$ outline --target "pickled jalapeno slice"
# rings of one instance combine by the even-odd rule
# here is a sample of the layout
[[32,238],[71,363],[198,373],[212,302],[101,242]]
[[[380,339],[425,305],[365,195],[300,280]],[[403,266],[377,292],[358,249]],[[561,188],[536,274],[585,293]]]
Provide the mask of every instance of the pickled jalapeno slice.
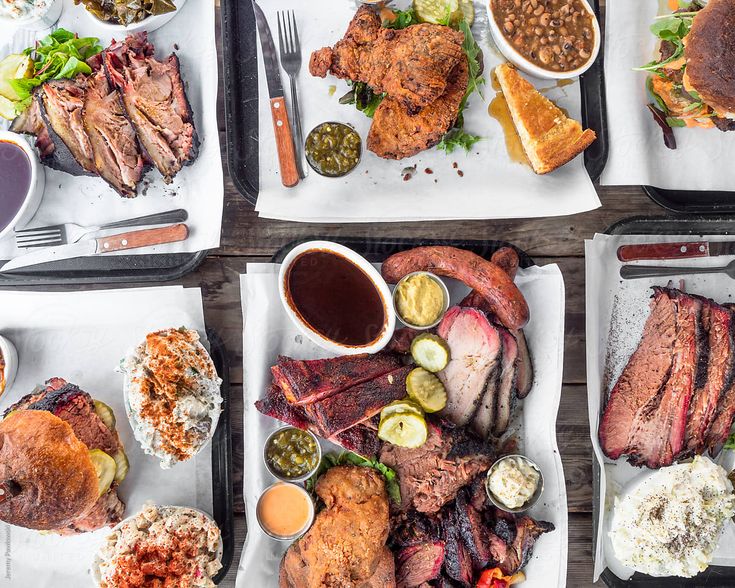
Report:
[[361,140],[359,134],[347,124],[327,122],[320,125],[310,132],[306,140],[305,150],[307,159],[312,167],[320,174],[331,177],[338,177],[344,175],[353,169],[359,163],[361,152]]
[[311,435],[304,431],[293,428],[288,428],[280,431],[272,437],[266,449],[266,458],[269,466],[278,474],[285,478],[298,478],[306,475],[318,466],[318,452],[317,443]]

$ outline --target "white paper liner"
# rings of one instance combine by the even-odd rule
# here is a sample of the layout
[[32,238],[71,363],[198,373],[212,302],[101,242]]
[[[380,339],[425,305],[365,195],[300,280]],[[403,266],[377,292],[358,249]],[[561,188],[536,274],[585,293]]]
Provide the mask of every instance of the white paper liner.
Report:
[[[208,512],[212,509],[211,450],[208,446],[195,458],[166,471],[160,469],[157,458],[145,455],[135,439],[125,414],[122,390],[123,376],[114,370],[129,348],[143,339],[147,333],[167,327],[184,325],[198,331],[205,341],[205,329],[201,293],[199,288],[170,287],[58,293],[0,291],[0,332],[14,343],[18,350],[20,362],[16,383],[1,399],[0,410],[4,411],[47,379],[56,376],[78,385],[93,397],[110,405],[116,417],[116,426],[130,462],[129,474],[119,488],[119,494],[126,505],[125,516],[136,514],[148,501],[161,505],[191,506]],[[89,566],[97,549],[109,531],[105,529],[77,536],[42,535],[33,531],[0,523],[1,548],[4,555],[4,570],[0,577],[0,586],[44,588],[78,588],[91,584]]]
[[[462,148],[449,155],[434,148],[400,161],[383,160],[365,148],[371,120],[352,106],[339,104],[338,99],[349,90],[346,82],[329,75],[324,79],[311,76],[308,70],[308,59],[313,50],[335,44],[344,34],[358,4],[341,0],[320,0],[318,10],[307,10],[302,0],[271,0],[260,4],[269,22],[273,34],[277,35],[277,10],[295,9],[304,63],[297,79],[304,135],[323,121],[337,121],[351,123],[364,140],[362,162],[353,172],[341,179],[323,178],[308,168],[308,178],[290,190],[281,185],[271,114],[268,108],[269,98],[259,43],[259,152],[260,192],[256,208],[263,217],[306,222],[392,222],[422,220],[539,217],[573,214],[596,208],[601,204],[580,157],[551,174],[536,176],[529,167],[509,160],[501,125],[487,113],[495,93],[490,82],[491,73],[497,65],[505,61],[491,40],[485,2],[475,2],[476,18],[473,33],[484,54],[484,99],[475,93],[465,114],[465,130],[483,137],[467,155]],[[533,80],[534,84],[575,118],[581,121],[579,84],[558,88],[551,80]],[[414,165],[418,168],[412,179],[404,182],[402,170]],[[392,4],[404,8],[409,2],[401,0]],[[288,77],[283,75],[283,82],[288,96]],[[333,95],[328,94],[330,86],[336,86]],[[452,167],[455,162],[463,177]]]
[[[543,536],[535,545],[532,559],[525,569],[527,587],[565,586],[566,582],[567,552],[567,515],[565,479],[556,441],[556,417],[561,393],[564,333],[564,283],[557,265],[520,269],[516,282],[526,297],[531,311],[531,320],[524,330],[534,362],[535,373],[534,388],[523,402],[521,438],[526,454],[538,464],[544,473],[545,489],[539,504],[530,512],[533,517],[553,522],[557,530]],[[261,414],[254,408],[254,402],[264,394],[271,380],[270,368],[280,354],[307,359],[329,356],[299,333],[282,308],[278,293],[277,274],[279,266],[272,264],[248,264],[247,275],[241,275],[241,284],[244,324],[244,403],[245,461],[244,494],[248,524],[248,535],[238,569],[237,588],[277,586],[280,560],[289,543],[272,540],[256,525],[255,506],[260,493],[274,481],[265,468],[262,457],[262,449],[267,435],[282,424]],[[468,291],[465,285],[448,280],[452,300],[458,302]],[[334,446],[323,442],[325,451]]]
[[658,39],[649,31],[659,10],[656,0],[614,0],[606,4],[605,78],[609,142],[609,154],[607,163],[600,180],[602,185],[652,185],[666,189],[695,190],[734,190],[735,176],[729,163],[735,159],[735,143],[731,133],[722,132],[717,129],[677,128],[673,131],[679,148],[671,150],[664,145],[662,132],[646,105],[651,102],[645,86],[647,73],[632,70],[657,58]]
[[[671,242],[700,238],[695,236],[670,235],[666,236],[612,236],[597,234],[594,239],[586,241],[586,312],[588,400],[590,431],[595,458],[601,467],[600,494],[597,498],[600,516],[596,522],[597,539],[594,549],[594,581],[607,566],[621,579],[628,579],[633,572],[621,564],[615,557],[608,535],[615,496],[635,477],[645,474],[646,469],[633,467],[622,458],[614,462],[603,456],[599,443],[598,430],[601,410],[607,395],[639,342],[644,323],[649,313],[649,303],[652,285],[667,285],[669,278],[651,278],[621,281],[619,270],[623,264],[617,260],[616,252],[619,245],[634,243]],[[724,274],[673,277],[675,287],[679,287],[679,280],[683,278],[686,291],[711,298],[718,302],[732,302],[732,280]],[[731,549],[735,541],[735,525],[728,521],[713,561],[714,565],[735,566],[735,552]],[[692,266],[713,267],[725,265],[735,257],[730,255],[692,260],[642,261],[636,265]],[[716,461],[728,469],[735,467],[735,452],[724,451]],[[722,241],[723,235],[703,238]]]
[[[185,242],[130,250],[122,253],[128,255],[197,251],[219,247],[224,194],[224,189],[216,108],[218,83],[214,3],[201,0],[187,1],[170,22],[149,34],[149,40],[155,45],[155,57],[161,61],[174,51],[179,56],[181,72],[200,142],[199,156],[192,165],[184,167],[169,185],[164,184],[160,173],[155,170],[148,171],[141,182],[136,199],[122,198],[99,177],[74,176],[46,167],[46,186],[41,206],[29,226],[44,226],[70,222],[85,225],[96,225],[181,208],[188,210],[189,237]],[[58,26],[85,36],[99,37],[102,47],[109,46],[111,35],[86,15],[83,5],[75,6],[73,0],[63,0],[64,4]],[[52,29],[34,32],[10,28],[0,22],[0,59],[11,53],[20,52],[48,34]],[[13,233],[0,240],[0,259],[8,259],[25,252],[14,247]],[[0,129],[7,129],[10,123],[0,118]],[[129,229],[116,229],[111,233],[119,233]],[[116,40],[123,40],[119,33]]]

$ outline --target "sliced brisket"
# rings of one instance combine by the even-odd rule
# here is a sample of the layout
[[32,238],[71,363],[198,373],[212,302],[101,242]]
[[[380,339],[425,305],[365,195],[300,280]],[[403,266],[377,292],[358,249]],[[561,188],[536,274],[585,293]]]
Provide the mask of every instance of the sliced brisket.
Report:
[[445,570],[448,576],[466,588],[469,588],[472,584],[474,573],[471,555],[461,539],[456,511],[453,509],[447,509],[443,514],[443,526],[446,549],[444,563]]
[[361,384],[401,367],[401,362],[398,355],[386,353],[379,353],[374,355],[365,354],[313,360],[298,360],[283,356],[279,357],[277,365],[271,368],[274,380],[282,390],[289,401],[296,404],[306,404],[314,402],[343,391],[350,387]]
[[451,352],[451,358],[447,367],[437,374],[446,389],[448,397],[446,406],[441,415],[462,427],[470,422],[481,403],[489,381],[497,365],[501,352],[500,337],[498,331],[489,321],[482,311],[472,308],[463,308],[458,306],[450,309],[442,320],[438,327],[438,334],[447,341]]
[[181,77],[178,57],[173,53],[163,63],[153,58],[153,47],[147,40],[146,32],[127,37],[124,42],[114,44],[105,51],[104,64],[108,77],[122,94],[123,104],[147,155],[163,176],[165,182],[169,183],[182,167],[191,163],[198,156],[198,140],[193,121],[192,112],[186,96]]
[[735,322],[731,311],[709,300],[704,300],[702,315],[702,324],[706,333],[708,350],[707,357],[706,376],[696,389],[690,407],[687,424],[685,449],[688,453],[701,454],[705,449],[705,443],[711,427],[717,415],[717,411],[720,400],[732,381],[733,367],[735,360]]
[[613,460],[631,451],[632,432],[633,424],[639,412],[656,400],[667,382],[673,362],[673,351],[677,333],[677,309],[675,300],[670,297],[667,290],[662,288],[655,288],[651,304],[651,311],[643,329],[641,341],[613,387],[603,413],[599,429],[599,439],[604,453]]
[[438,540],[432,542],[422,543],[405,547],[396,554],[396,583],[398,588],[417,588],[426,582],[433,580],[439,576],[445,557],[445,541]]
[[133,126],[126,117],[119,93],[110,87],[104,70],[100,70],[88,78],[88,87],[84,105],[83,120],[84,128],[91,144],[95,166],[100,176],[106,181],[123,197],[135,197],[137,185],[143,174],[143,161]]
[[514,337],[505,328],[499,329],[501,337],[502,349],[501,372],[497,397],[496,412],[494,424],[494,433],[496,437],[502,436],[506,431],[509,425],[515,397],[516,364],[518,356],[518,346]]
[[455,505],[459,533],[472,558],[475,570],[479,570],[487,567],[493,556],[490,546],[489,530],[483,520],[482,513],[474,508],[470,500],[469,488],[464,488],[458,493]]
[[[39,96],[42,89],[38,88],[34,93],[34,97],[30,105],[24,112],[14,119],[10,127],[11,132],[33,135],[37,138],[35,144],[39,151],[42,162],[47,165],[55,169],[61,169],[63,166],[62,162],[57,161],[53,161],[55,157],[55,146],[41,114],[41,110]],[[78,164],[72,159],[72,163],[78,167]],[[70,153],[67,154],[71,157]]]

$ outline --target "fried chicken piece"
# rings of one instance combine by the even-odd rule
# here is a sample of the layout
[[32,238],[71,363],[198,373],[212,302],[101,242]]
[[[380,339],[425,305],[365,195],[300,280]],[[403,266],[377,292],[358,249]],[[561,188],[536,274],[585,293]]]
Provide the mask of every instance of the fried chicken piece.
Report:
[[353,466],[337,466],[332,468],[318,480],[316,491],[327,507],[318,514],[312,527],[302,538],[288,549],[281,564],[279,583],[282,588],[363,588],[368,587],[395,588],[395,570],[392,554],[385,546],[389,531],[389,511],[384,479],[375,471],[369,468]]
[[411,115],[401,103],[393,98],[388,97],[383,100],[374,113],[373,121],[367,139],[367,148],[382,158],[391,159],[400,159],[412,156],[439,143],[444,134],[450,130],[457,118],[460,105],[468,84],[468,62],[463,58],[449,75],[446,92],[435,101],[422,109],[416,115]]
[[465,35],[448,27],[431,24],[416,24],[401,30],[383,29],[378,16],[370,7],[363,6],[357,12],[350,24],[344,37],[332,48],[327,47],[314,52],[311,57],[309,69],[312,75],[324,78],[328,72],[339,78],[363,82],[371,86],[376,93],[384,93],[402,103],[408,111],[414,114],[423,107],[433,102],[445,93],[448,75],[464,56],[462,45]]

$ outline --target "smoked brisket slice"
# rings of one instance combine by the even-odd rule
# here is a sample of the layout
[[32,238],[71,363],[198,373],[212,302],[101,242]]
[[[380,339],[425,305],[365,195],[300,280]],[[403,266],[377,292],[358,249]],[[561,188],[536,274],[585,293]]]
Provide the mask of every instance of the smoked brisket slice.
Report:
[[137,185],[143,175],[143,161],[133,126],[126,117],[119,93],[109,85],[104,70],[100,70],[88,78],[88,87],[84,105],[83,120],[84,128],[91,144],[95,166],[100,176],[112,186],[122,197],[135,197]]
[[401,367],[400,356],[393,354],[379,353],[374,355],[363,354],[325,359],[307,360],[298,360],[283,356],[279,357],[277,365],[271,368],[274,380],[282,390],[289,401],[296,404],[306,404],[314,402],[343,391],[352,386],[366,382]]
[[647,407],[655,414],[657,400],[669,378],[673,360],[673,352],[677,334],[677,304],[665,288],[654,288],[650,313],[644,326],[641,340],[612,389],[601,419],[599,430],[599,439],[603,451],[610,459],[616,459],[631,452],[634,447],[633,442],[641,442],[632,438],[633,426],[638,414]]
[[669,377],[659,394],[647,402],[638,412],[633,420],[627,453],[632,463],[643,465],[653,469],[663,466],[670,465],[683,448],[688,411],[695,384],[699,361],[698,353],[701,349],[700,325],[702,301],[672,288],[667,294],[676,302],[676,334]]
[[705,449],[708,434],[716,417],[720,400],[731,385],[735,358],[735,322],[732,311],[709,300],[704,300],[702,315],[702,324],[706,333],[707,353],[706,376],[694,392],[687,421],[685,450],[689,454],[701,454]]
[[518,357],[518,346],[514,337],[505,328],[500,328],[499,331],[501,336],[502,348],[501,373],[500,377],[497,397],[495,421],[494,426],[494,433],[496,437],[502,436],[506,431],[510,423],[511,415],[516,395],[515,394],[516,365]]
[[199,142],[193,122],[193,116],[183,85],[178,58],[174,53],[161,62],[153,57],[153,47],[147,40],[147,33],[132,34],[122,42],[114,44],[104,52],[104,65],[108,78],[121,93],[124,107],[130,120],[134,126],[141,145],[149,158],[162,175],[166,183],[170,183],[183,166],[191,163],[197,158]]

